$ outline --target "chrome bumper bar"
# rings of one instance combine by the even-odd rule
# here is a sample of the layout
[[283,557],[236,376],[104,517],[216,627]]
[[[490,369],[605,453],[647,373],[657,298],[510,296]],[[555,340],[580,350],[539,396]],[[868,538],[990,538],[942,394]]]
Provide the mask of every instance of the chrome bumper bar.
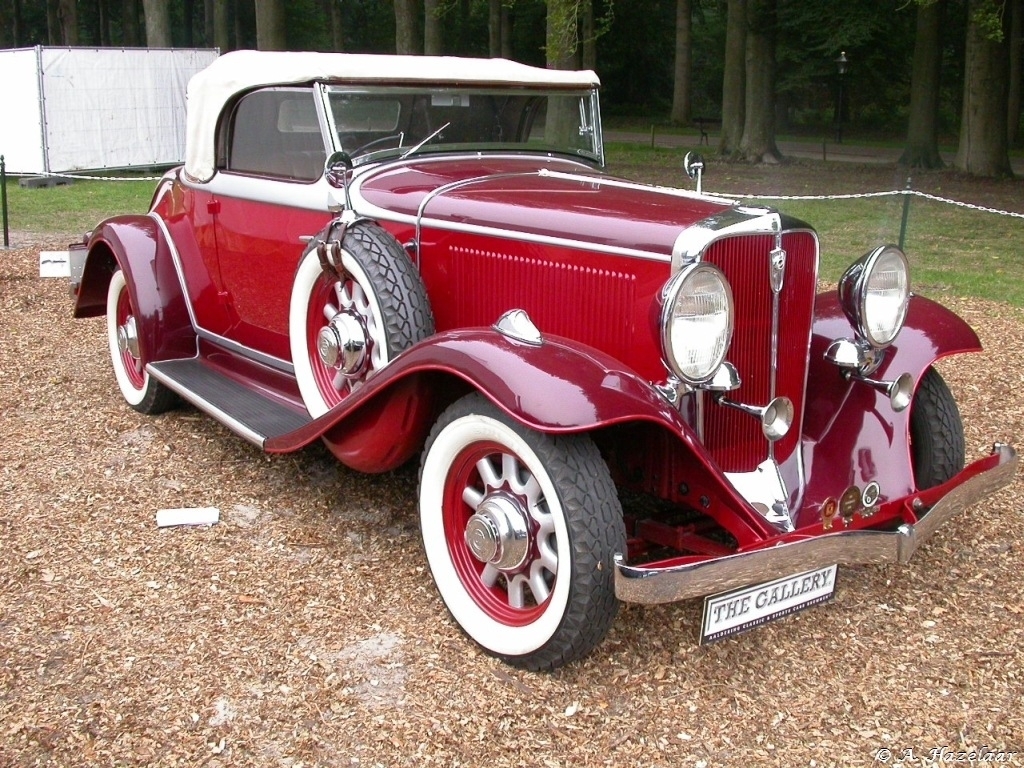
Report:
[[657,604],[704,596],[833,564],[861,564],[906,563],[923,543],[945,522],[982,498],[1009,484],[1015,473],[1018,457],[1013,448],[997,443],[991,456],[976,463],[996,463],[992,467],[972,474],[969,466],[963,473],[971,476],[946,494],[915,524],[905,524],[893,531],[860,530],[827,534],[771,547],[673,567],[659,568],[626,565],[621,554],[616,555],[615,591],[618,598],[625,602]]

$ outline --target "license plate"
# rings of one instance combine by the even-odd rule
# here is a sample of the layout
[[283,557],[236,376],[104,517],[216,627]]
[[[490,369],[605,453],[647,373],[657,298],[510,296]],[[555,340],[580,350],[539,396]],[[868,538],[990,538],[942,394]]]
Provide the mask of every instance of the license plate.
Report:
[[811,606],[831,600],[835,592],[837,564],[778,579],[773,581],[707,597],[705,601],[700,643],[705,644],[731,636]]

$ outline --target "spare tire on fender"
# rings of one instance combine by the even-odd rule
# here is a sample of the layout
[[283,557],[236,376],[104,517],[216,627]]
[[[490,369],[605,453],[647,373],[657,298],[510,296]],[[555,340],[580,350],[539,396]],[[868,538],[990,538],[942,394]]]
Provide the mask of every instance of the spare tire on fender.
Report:
[[[347,226],[336,219],[309,243],[300,261],[292,288],[289,315],[290,346],[297,384],[308,412],[316,418],[337,405],[398,354],[434,333],[434,320],[424,283],[406,252],[391,234],[374,222],[361,219]],[[322,245],[336,257],[333,261],[321,259]],[[339,247],[331,246],[341,238]]]

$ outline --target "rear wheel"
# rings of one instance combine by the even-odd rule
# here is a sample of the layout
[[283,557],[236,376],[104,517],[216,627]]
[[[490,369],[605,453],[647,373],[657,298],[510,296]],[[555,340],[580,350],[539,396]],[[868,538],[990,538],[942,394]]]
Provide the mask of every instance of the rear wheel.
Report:
[[141,357],[139,345],[139,318],[132,304],[126,279],[122,270],[118,269],[113,274],[108,288],[107,301],[107,320],[108,342],[115,379],[124,398],[131,407],[144,414],[157,414],[173,408],[177,402],[176,394],[150,376]]
[[965,464],[965,442],[961,416],[953,395],[939,373],[931,366],[922,377],[915,395],[910,416],[910,426],[913,466],[917,489],[922,490],[939,485],[949,480],[963,469]]
[[421,527],[426,555],[440,595],[459,626],[484,650],[512,664],[534,670],[557,668],[588,653],[605,637],[617,613],[618,603],[614,593],[614,554],[625,551],[625,531],[616,491],[605,464],[590,438],[583,435],[554,436],[532,431],[518,424],[477,393],[457,401],[442,414],[429,437],[421,465],[420,482]]

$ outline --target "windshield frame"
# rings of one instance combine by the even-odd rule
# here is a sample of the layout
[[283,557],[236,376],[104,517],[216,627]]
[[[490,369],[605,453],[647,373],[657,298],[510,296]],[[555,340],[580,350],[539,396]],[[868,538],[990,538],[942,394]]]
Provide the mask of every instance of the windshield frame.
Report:
[[[334,149],[350,152],[354,166],[424,154],[451,153],[496,154],[538,154],[548,157],[565,156],[604,168],[605,159],[598,88],[506,84],[463,86],[446,84],[394,85],[317,83],[318,109],[324,124],[328,141]],[[360,112],[367,122],[367,129],[353,131],[351,126],[340,125],[335,107],[344,97],[365,98],[366,105],[391,100],[402,105],[395,123],[390,125],[384,120],[392,106],[383,107],[376,116],[371,108]],[[490,131],[500,138],[456,140],[469,127],[458,122],[462,109],[472,107],[476,112],[465,111],[466,119],[485,117]],[[565,104],[551,126],[546,123],[549,104]],[[543,138],[549,131],[569,138],[551,144]],[[488,100],[490,115],[480,105],[482,97]],[[365,142],[358,142],[359,133],[365,134]],[[509,140],[502,137],[506,131],[512,136]]]

